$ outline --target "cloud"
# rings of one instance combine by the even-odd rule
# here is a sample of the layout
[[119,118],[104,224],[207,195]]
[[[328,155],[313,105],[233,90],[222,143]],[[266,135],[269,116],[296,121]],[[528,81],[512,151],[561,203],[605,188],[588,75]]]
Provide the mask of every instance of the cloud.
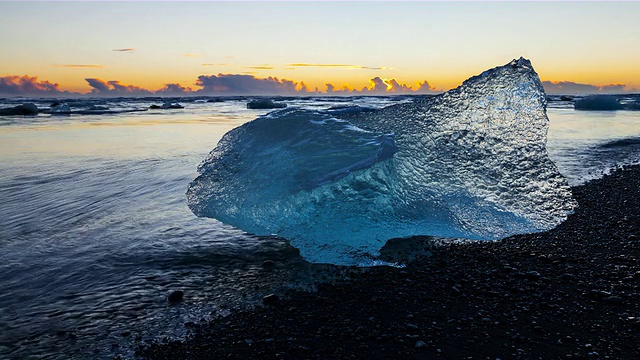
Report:
[[182,55],[182,56],[187,57],[195,58],[199,58],[203,56],[202,54],[196,53],[185,53],[183,54]]
[[356,69],[379,70],[388,70],[394,68],[388,67],[374,67],[358,65],[344,64],[324,64],[302,63],[294,63],[286,65],[293,68],[302,67],[310,67],[333,68],[339,68]]
[[386,83],[391,86],[388,89],[388,91],[396,93],[401,93],[412,92],[413,90],[411,87],[405,84],[401,84],[395,79],[391,79]]
[[37,77],[33,77],[26,75],[22,76],[10,76],[0,77],[0,95],[5,96],[54,96],[66,94],[70,94],[69,92],[61,91],[58,83],[52,83],[48,81],[39,81]]
[[95,78],[86,78],[85,81],[87,81],[89,85],[93,88],[92,93],[93,91],[102,92],[106,92],[110,90],[110,88],[108,82]]
[[631,92],[637,92],[637,89],[630,88],[625,84],[594,85],[590,84],[584,84],[567,81],[551,82],[553,81],[541,81],[546,92],[550,94],[617,94]]
[[121,93],[149,94],[151,93],[150,91],[134,85],[124,85],[119,83],[121,82],[117,81],[108,81],[109,85],[113,88],[114,91]]
[[[433,93],[439,91],[429,85],[427,81],[422,82],[413,87],[400,82],[396,79],[386,79],[379,77],[370,78],[369,85],[359,89],[355,89],[346,83],[340,87],[330,83],[326,83],[326,92],[316,88],[310,89],[306,83],[274,77],[261,78],[247,74],[219,74],[217,75],[200,75],[194,83],[195,88],[186,87],[178,83],[168,83],[158,90],[150,90],[139,86],[125,84],[116,80],[108,81],[98,78],[86,78],[85,80],[92,90],[86,95],[95,96],[181,96],[198,95],[285,95],[289,96],[296,95],[321,94],[347,95],[356,94],[371,95]],[[75,95],[81,94],[61,91],[58,84],[47,81],[39,81],[36,77],[24,76],[7,76],[0,79],[0,95],[22,95],[55,96],[66,94]]]
[[196,85],[202,87],[198,92],[204,94],[229,95],[294,95],[297,93],[296,88],[300,85],[297,82],[285,79],[279,79],[275,77],[262,78],[257,78],[251,75],[233,74],[220,74],[216,75],[199,75]]
[[102,65],[88,64],[64,64],[60,65],[54,65],[54,67],[67,68],[102,68],[106,67]]
[[[280,95],[304,95],[321,93],[316,89],[310,90],[305,81],[299,82],[275,77],[259,78],[253,75],[237,74],[220,74],[216,75],[200,75],[194,85],[201,88],[194,90],[176,83],[166,84],[160,90],[152,91],[133,85],[126,85],[116,81],[106,81],[95,78],[85,79],[93,89],[90,94],[100,96],[148,96],[152,95],[165,96],[212,95],[263,95],[267,96]],[[340,88],[330,83],[326,84],[327,89],[325,93],[330,94],[349,94],[376,95],[433,93],[438,91],[431,87],[427,81],[421,82],[414,88],[395,79],[384,79],[377,76],[369,80],[369,85],[359,90],[345,84]]]
[[326,93],[329,94],[337,94],[341,93],[356,94],[381,95],[398,94],[432,94],[442,92],[442,91],[430,86],[426,80],[419,83],[415,89],[407,84],[401,83],[396,78],[386,79],[375,77],[369,80],[369,86],[365,86],[360,90],[354,89],[347,84],[344,85],[339,89],[334,85],[330,83],[325,84],[327,88]]
[[218,64],[214,63],[203,63],[202,66],[225,66],[228,64],[222,63]]
[[245,67],[249,69],[266,70],[271,70],[275,68],[272,66],[266,65],[262,65],[260,66],[251,66]]
[[426,80],[418,84],[419,85],[417,90],[415,91],[418,93],[427,93],[440,92],[443,90],[438,90],[434,87],[432,87]]
[[631,92],[637,92],[637,90],[628,88],[626,84],[610,84],[608,85],[604,85],[600,86],[600,91],[606,93],[612,93]]
[[93,88],[90,93],[90,94],[98,96],[147,96],[155,94],[151,91],[134,85],[129,85],[121,84],[120,81],[106,81],[96,78],[86,78],[85,81]]
[[370,84],[370,88],[363,88],[362,92],[368,92],[376,94],[383,94],[390,90],[391,86],[387,84],[384,80],[379,77],[375,77],[369,80]]
[[156,95],[167,96],[182,96],[191,94],[194,91],[189,87],[184,87],[177,83],[169,83],[165,84],[163,88],[155,92]]
[[133,52],[137,49],[133,48],[120,48],[118,49],[114,49],[111,51],[122,52]]

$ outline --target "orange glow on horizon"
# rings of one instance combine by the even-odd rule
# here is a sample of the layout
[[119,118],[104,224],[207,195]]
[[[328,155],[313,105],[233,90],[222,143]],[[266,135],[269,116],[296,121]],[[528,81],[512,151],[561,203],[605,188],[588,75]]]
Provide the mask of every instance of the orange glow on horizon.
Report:
[[[163,78],[157,75],[153,76],[143,73],[129,71],[121,73],[105,73],[107,69],[98,69],[84,68],[79,71],[69,71],[59,72],[67,68],[49,68],[41,74],[27,74],[33,77],[37,76],[39,81],[47,81],[58,84],[61,91],[88,93],[92,90],[85,78],[97,78],[106,81],[118,81],[120,84],[143,88],[152,92],[165,88],[165,84],[179,84],[184,87],[191,87],[194,91],[200,88],[194,83],[203,72],[193,72],[189,74],[179,74],[171,78]],[[262,79],[270,77],[275,77],[292,81],[296,84],[296,90],[312,92],[317,91],[323,93],[327,92],[327,84],[332,84],[334,91],[342,91],[346,92],[359,91],[363,89],[374,90],[376,84],[374,80],[375,76],[351,73],[347,74],[338,72],[326,79],[318,78],[317,73],[307,79],[305,74],[294,74],[290,72],[283,72],[273,71],[274,74],[254,75],[255,78]],[[476,74],[472,72],[468,74],[445,77],[425,76],[401,74],[388,74],[384,77],[378,76],[386,88],[387,92],[400,92],[403,88],[394,87],[393,80],[398,84],[414,91],[418,90],[424,81],[428,81],[429,86],[432,91],[445,91],[458,87],[465,79]],[[574,73],[563,75],[553,70],[553,76],[545,76],[546,72],[540,75],[542,81],[548,81],[554,84],[566,82],[589,85],[599,88],[616,85],[624,85],[625,90],[640,89],[640,78],[624,77],[619,75],[608,77],[599,73]],[[25,76],[25,74],[0,74],[0,76]],[[233,74],[233,71],[225,71],[220,74]]]

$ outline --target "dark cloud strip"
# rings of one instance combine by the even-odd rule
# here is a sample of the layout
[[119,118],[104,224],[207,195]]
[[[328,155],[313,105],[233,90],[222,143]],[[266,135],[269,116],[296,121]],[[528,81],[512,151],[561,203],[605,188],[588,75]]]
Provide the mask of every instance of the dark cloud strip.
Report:
[[[358,89],[353,89],[347,86],[338,87],[330,83],[326,83],[326,90],[320,89],[309,90],[305,83],[275,77],[259,78],[253,75],[241,74],[200,75],[195,82],[195,89],[176,83],[169,83],[159,90],[150,90],[134,85],[128,85],[115,80],[107,81],[94,77],[85,79],[92,90],[85,95],[92,96],[124,96],[128,97],[141,96],[172,96],[207,95],[217,96],[234,95],[261,95],[265,96],[282,95],[290,96],[316,94],[347,95],[424,94],[433,94],[443,91],[433,87],[426,81],[420,82],[416,88],[392,79],[384,79],[380,77],[371,78],[369,85]],[[8,76],[0,77],[0,96],[38,96],[49,97],[78,96],[83,94],[70,92],[61,90],[58,84],[26,75],[24,76]],[[554,94],[617,94],[633,92],[638,92],[638,89],[632,89],[622,84],[614,84],[598,86],[565,81],[559,82],[544,81],[543,84],[547,92]]]
[[120,81],[106,81],[96,78],[86,78],[87,83],[93,88],[89,94],[97,96],[147,96],[154,95],[155,92],[133,85],[129,85],[121,84]]
[[26,76],[8,76],[0,77],[0,96],[52,96],[50,97],[69,95],[81,95],[76,93],[75,94],[65,91],[60,91],[58,83],[52,83],[48,81],[41,81],[36,77]]
[[542,83],[546,92],[550,94],[564,94],[568,95],[573,94],[618,94],[628,92],[637,92],[637,89],[628,89],[626,84],[613,84],[598,86],[567,81],[554,82],[548,81],[543,81]]
[[281,80],[275,77],[270,77],[262,79],[251,75],[231,74],[220,74],[216,75],[200,75],[195,84],[203,88],[196,92],[201,94],[222,95],[294,95],[299,93],[296,89],[299,84],[293,81],[285,79]]
[[132,52],[136,50],[135,48],[120,48],[118,49],[114,49],[111,51],[122,52]]
[[[223,95],[262,95],[266,96],[277,95],[300,95],[324,93],[329,94],[373,94],[430,93],[435,91],[426,81],[420,84],[419,88],[415,90],[405,84],[401,84],[395,79],[387,80],[377,77],[370,80],[370,85],[359,90],[344,87],[340,90],[331,84],[327,84],[327,91],[321,91],[315,88],[312,92],[305,83],[275,77],[259,78],[253,75],[239,74],[219,74],[217,75],[200,75],[194,84],[201,89],[195,90],[177,83],[165,84],[163,88],[155,91],[150,90],[134,85],[128,85],[115,80],[108,81],[97,78],[86,78],[87,84],[93,89],[85,95],[110,97],[121,96],[125,97],[134,96],[156,96]],[[36,77],[22,76],[0,77],[0,95],[32,95],[49,96],[82,95],[77,93],[72,94],[60,90],[58,84],[45,81],[39,81]]]

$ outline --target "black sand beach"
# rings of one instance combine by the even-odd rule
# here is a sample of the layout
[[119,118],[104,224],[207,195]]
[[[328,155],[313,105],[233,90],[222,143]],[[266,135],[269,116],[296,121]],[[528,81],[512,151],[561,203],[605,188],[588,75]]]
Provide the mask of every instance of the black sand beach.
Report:
[[265,298],[265,306],[231,314],[204,325],[192,324],[194,332],[188,341],[160,343],[139,347],[137,355],[149,359],[450,359],[640,359],[640,166],[617,170],[613,174],[572,189],[580,208],[565,222],[549,232],[509,237],[501,241],[452,244],[431,248],[432,256],[419,256],[402,269],[383,267],[349,271],[349,280],[319,286],[317,292],[292,291]]

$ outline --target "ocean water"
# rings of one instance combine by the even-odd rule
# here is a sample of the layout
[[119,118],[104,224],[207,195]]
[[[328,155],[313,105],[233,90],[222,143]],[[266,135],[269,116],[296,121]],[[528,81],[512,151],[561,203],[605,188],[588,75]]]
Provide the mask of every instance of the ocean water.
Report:
[[[226,315],[235,308],[258,303],[262,296],[276,289],[295,286],[310,287],[331,268],[307,263],[282,239],[252,236],[215,220],[195,217],[186,205],[185,192],[199,164],[226,131],[269,111],[246,109],[244,98],[228,98],[206,103],[206,99],[171,99],[186,106],[179,109],[97,115],[40,115],[33,117],[0,117],[0,358],[110,358],[116,354],[129,355],[136,342],[186,335],[189,323]],[[640,111],[575,111],[569,101],[550,101],[548,115],[551,121],[547,146],[551,157],[573,186],[598,177],[618,165],[640,162]],[[322,110],[337,105],[357,105],[378,108],[401,101],[412,101],[412,97],[284,98],[287,105]],[[103,105],[112,110],[139,109],[162,103],[160,99],[122,99],[68,101],[74,110],[95,105]],[[184,303],[170,305],[165,298],[173,290],[185,291]],[[2,100],[0,107],[14,106],[26,100]],[[46,108],[51,101],[34,100],[39,107]],[[263,268],[264,260],[273,260],[276,266]]]

